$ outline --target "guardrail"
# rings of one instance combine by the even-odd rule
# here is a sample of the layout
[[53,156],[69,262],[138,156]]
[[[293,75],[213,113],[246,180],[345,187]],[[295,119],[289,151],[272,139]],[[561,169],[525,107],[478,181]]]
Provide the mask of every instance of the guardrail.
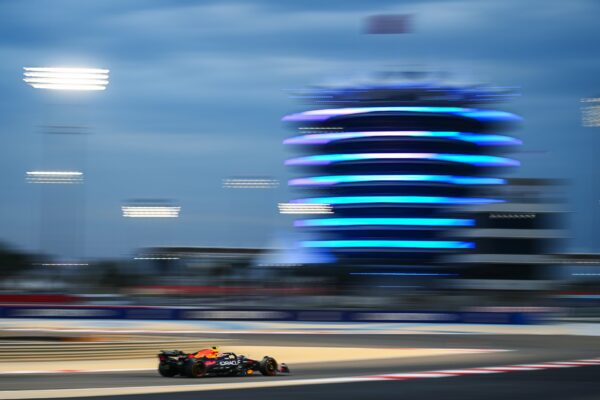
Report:
[[507,310],[497,311],[400,311],[380,310],[357,311],[337,310],[313,310],[239,309],[235,310],[227,309],[174,308],[162,307],[112,306],[61,306],[23,305],[0,306],[0,318],[37,318],[60,319],[118,319],[141,320],[199,320],[216,321],[220,320],[243,321],[298,321],[321,322],[374,322],[411,323],[409,322],[496,324],[531,324],[543,322],[554,314],[548,312],[522,311],[511,311]]

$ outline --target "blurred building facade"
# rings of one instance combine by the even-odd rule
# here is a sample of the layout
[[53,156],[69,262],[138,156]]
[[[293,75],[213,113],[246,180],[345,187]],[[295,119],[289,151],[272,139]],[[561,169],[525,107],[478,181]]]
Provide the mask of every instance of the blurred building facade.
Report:
[[513,178],[507,180],[507,184],[493,189],[495,196],[505,198],[505,203],[471,206],[467,210],[476,222],[475,226],[460,233],[463,240],[473,240],[476,246],[474,250],[468,254],[450,256],[446,260],[457,267],[461,278],[448,282],[450,287],[472,290],[494,290],[513,291],[550,290],[555,288],[560,276],[559,263],[553,253],[561,250],[567,237],[565,228],[566,210],[565,205],[566,181],[550,179]]

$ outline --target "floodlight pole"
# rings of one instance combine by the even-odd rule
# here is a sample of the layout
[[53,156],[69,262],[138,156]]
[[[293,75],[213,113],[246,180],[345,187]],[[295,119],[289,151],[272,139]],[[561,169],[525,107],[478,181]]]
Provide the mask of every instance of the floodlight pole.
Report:
[[[51,113],[62,122],[45,124],[42,140],[43,159],[39,161],[43,168],[28,174],[26,179],[31,183],[44,183],[41,188],[40,221],[39,230],[40,252],[50,254],[55,253],[69,262],[75,262],[84,256],[85,239],[85,196],[81,186],[66,183],[84,183],[85,177],[83,172],[86,156],[86,128],[72,123],[64,123],[65,116],[53,109]],[[105,90],[109,82],[109,69],[85,68],[24,67],[23,81],[34,89],[56,94],[69,91],[84,92]],[[67,110],[67,119],[71,119],[73,110]],[[65,175],[64,171],[75,171],[75,174]],[[82,104],[78,99],[76,105]],[[66,106],[61,104],[59,110],[64,107]]]

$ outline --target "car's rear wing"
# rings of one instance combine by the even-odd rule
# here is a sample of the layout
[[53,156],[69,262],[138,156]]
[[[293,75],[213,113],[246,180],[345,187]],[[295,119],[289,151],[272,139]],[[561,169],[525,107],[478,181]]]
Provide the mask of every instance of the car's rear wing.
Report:
[[179,350],[160,350],[160,355],[168,356],[171,357],[175,357],[184,355],[187,354]]

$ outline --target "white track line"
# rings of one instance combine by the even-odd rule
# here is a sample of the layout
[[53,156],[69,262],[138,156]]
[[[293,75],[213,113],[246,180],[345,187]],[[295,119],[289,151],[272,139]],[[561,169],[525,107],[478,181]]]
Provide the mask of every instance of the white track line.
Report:
[[539,367],[514,366],[510,365],[512,366],[499,366],[489,367],[477,368],[478,370],[491,371],[511,372],[514,371],[529,371],[543,369]]
[[435,371],[435,372],[448,374],[453,375],[460,375],[479,374],[492,374],[497,372],[495,371],[482,370],[474,369],[458,369],[456,370],[447,370]]

